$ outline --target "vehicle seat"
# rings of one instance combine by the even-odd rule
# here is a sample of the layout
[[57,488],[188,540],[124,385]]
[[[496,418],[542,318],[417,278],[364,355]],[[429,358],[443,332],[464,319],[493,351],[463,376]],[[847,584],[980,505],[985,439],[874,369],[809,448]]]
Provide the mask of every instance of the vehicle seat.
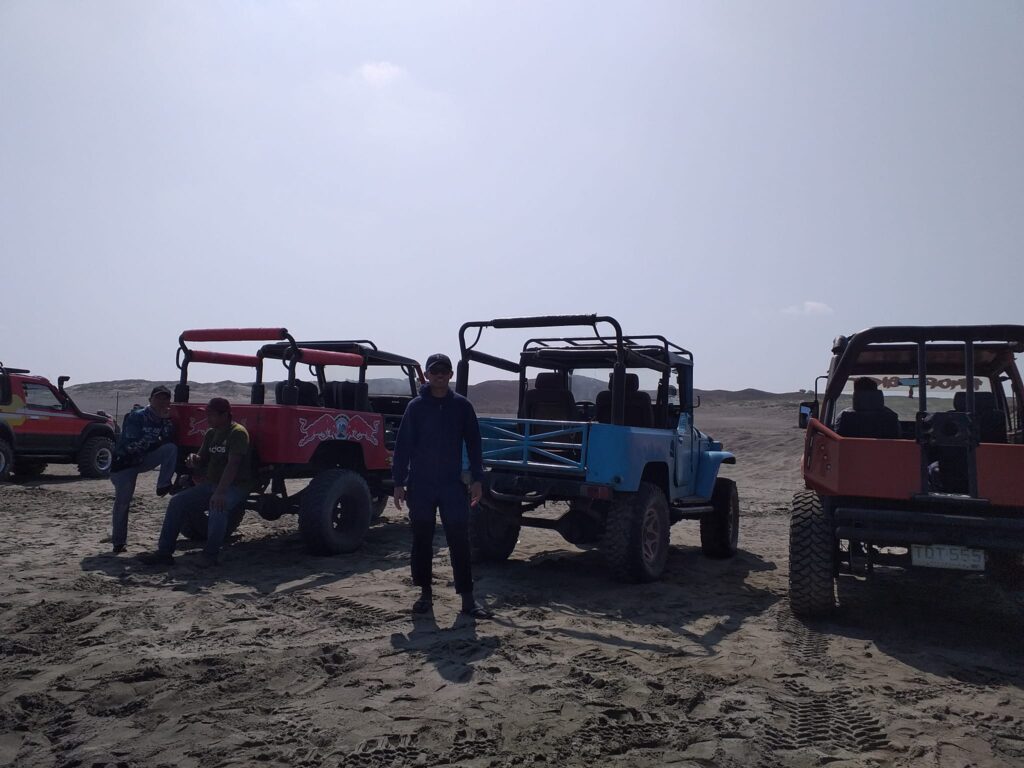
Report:
[[[295,404],[300,405],[318,407],[321,405],[320,397],[318,388],[316,383],[296,380],[295,384],[297,388],[297,399]],[[286,404],[284,391],[288,384],[288,381],[280,381],[275,386],[275,402],[278,404]]]
[[898,415],[884,405],[884,394],[879,390],[866,390],[853,392],[853,407],[846,409],[840,413],[836,421],[835,431],[841,436],[846,437],[884,439],[900,439],[900,427]]
[[347,410],[367,412],[371,410],[369,402],[368,387],[366,383],[344,381],[340,382],[328,382],[325,388],[324,407],[340,410]]
[[543,372],[537,374],[533,389],[527,390],[524,395],[522,411],[520,418],[533,419],[560,420],[572,420],[575,415],[575,400],[571,392],[564,386],[562,376],[555,372]]
[[[975,412],[979,430],[980,442],[987,443],[1007,443],[1007,423],[1005,412],[998,409],[994,393],[988,392],[975,392]],[[954,410],[961,412],[966,412],[966,392],[957,392],[954,396]]]
[[[624,422],[625,426],[646,427],[652,427],[654,422],[652,401],[648,393],[639,391],[639,375],[630,373],[625,376],[626,399],[625,403]],[[598,392],[595,404],[597,421],[603,423],[611,423],[612,399],[610,375],[609,380],[609,389]]]

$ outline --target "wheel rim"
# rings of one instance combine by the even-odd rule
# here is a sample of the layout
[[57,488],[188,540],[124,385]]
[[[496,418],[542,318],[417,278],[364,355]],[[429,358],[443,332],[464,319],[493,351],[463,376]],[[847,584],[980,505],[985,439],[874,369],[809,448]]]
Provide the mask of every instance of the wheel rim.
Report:
[[649,508],[645,510],[642,528],[642,553],[645,562],[649,564],[654,562],[657,558],[659,549],[660,531],[660,526],[657,511],[653,508]]
[[7,459],[5,454],[0,450],[0,476],[6,471],[7,467]]
[[738,505],[731,502],[727,522],[727,540],[730,544],[731,548],[735,549],[738,542]]
[[104,472],[108,471],[112,463],[112,451],[107,448],[102,448],[97,451],[95,459],[95,463],[97,470]]

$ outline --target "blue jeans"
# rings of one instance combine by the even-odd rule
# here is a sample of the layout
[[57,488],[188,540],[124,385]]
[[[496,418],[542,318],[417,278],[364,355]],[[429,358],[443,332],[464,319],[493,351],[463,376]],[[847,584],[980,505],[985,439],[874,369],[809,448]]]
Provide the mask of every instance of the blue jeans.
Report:
[[177,448],[174,444],[168,443],[156,448],[145,455],[140,463],[111,474],[110,478],[115,490],[115,495],[112,513],[112,543],[114,547],[124,546],[127,541],[128,520],[130,504],[134,494],[138,475],[143,472],[150,471],[159,467],[160,471],[158,476],[157,488],[170,485],[177,461]]
[[180,492],[172,498],[166,511],[158,543],[158,552],[168,555],[173,553],[184,519],[188,516],[201,514],[209,510],[209,515],[206,543],[203,550],[210,557],[217,557],[226,536],[229,514],[244,502],[248,493],[232,485],[226,492],[225,505],[221,511],[215,512],[208,508],[216,487],[210,483],[204,483]]

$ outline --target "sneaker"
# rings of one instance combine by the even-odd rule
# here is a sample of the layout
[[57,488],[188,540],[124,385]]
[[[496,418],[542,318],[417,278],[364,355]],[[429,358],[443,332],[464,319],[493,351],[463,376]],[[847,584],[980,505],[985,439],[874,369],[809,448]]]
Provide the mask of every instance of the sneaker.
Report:
[[112,554],[117,555],[126,552],[127,548],[125,544],[117,545],[112,547]]
[[146,565],[165,565],[169,566],[174,565],[174,559],[173,555],[155,551],[157,552],[141,553],[136,556],[137,560]]
[[156,494],[158,497],[162,497],[172,493],[174,487],[172,483],[168,485],[160,486],[156,488]]
[[199,569],[208,569],[213,568],[219,565],[219,558],[215,556],[212,556],[204,552],[201,552],[198,557],[195,564]]
[[494,616],[493,612],[476,602],[464,604],[460,611],[461,614],[476,619],[492,619]]
[[428,594],[422,594],[415,602],[412,607],[412,612],[415,614],[426,614],[432,610],[432,596]]

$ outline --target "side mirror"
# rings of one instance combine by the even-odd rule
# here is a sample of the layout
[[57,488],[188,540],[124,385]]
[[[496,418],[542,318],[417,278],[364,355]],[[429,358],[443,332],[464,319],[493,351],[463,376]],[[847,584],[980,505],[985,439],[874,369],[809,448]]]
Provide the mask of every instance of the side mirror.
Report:
[[806,429],[808,423],[811,418],[817,418],[819,414],[819,405],[818,401],[810,401],[800,403],[799,408],[798,423],[798,427],[802,429]]

